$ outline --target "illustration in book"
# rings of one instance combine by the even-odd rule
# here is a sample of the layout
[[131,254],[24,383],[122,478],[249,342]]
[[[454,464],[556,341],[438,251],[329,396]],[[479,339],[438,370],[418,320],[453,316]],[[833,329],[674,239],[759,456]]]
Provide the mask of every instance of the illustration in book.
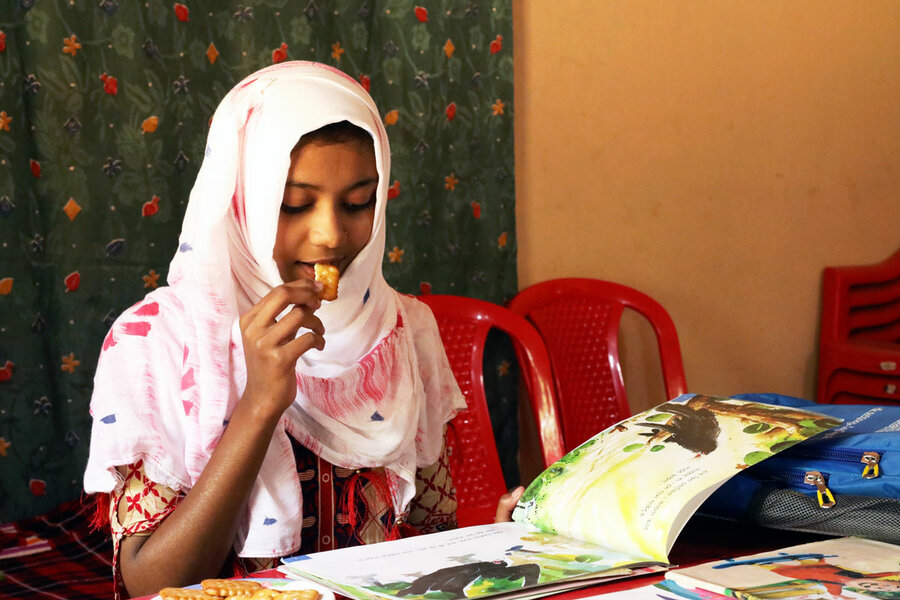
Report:
[[536,528],[648,556],[664,562],[675,538],[688,518],[719,485],[737,472],[797,443],[839,424],[839,420],[803,410],[701,395],[680,397],[615,425],[587,441],[544,471],[526,490],[513,514],[514,520],[529,523]]
[[705,590],[744,600],[790,599],[795,600],[846,600],[860,598],[871,598],[900,600],[900,546],[878,541],[850,537],[834,539],[800,545],[778,551],[719,561],[673,571],[667,574],[667,578],[688,589]]
[[685,395],[623,421],[598,434],[549,467],[526,490],[512,515],[515,522],[475,527],[286,559],[283,571],[328,585],[343,595],[364,599],[393,598],[452,600],[523,591],[523,595],[542,595],[565,586],[583,585],[598,578],[619,577],[665,569],[670,546],[688,518],[714,489],[740,470],[794,444],[839,424],[839,420],[804,410],[701,395]]
[[365,546],[360,546],[287,559],[281,569],[289,575],[302,576],[326,585],[345,596],[364,599],[389,598],[449,600],[480,597],[556,585],[555,590],[578,586],[580,581],[656,572],[664,569],[664,565],[654,564],[641,557],[599,547],[592,544],[537,532],[513,522],[471,527]]

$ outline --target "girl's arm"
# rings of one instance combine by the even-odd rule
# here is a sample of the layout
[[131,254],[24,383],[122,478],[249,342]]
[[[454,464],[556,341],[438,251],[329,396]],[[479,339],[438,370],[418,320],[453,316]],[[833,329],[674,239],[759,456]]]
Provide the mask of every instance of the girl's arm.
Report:
[[[148,536],[130,536],[122,540],[119,558],[122,578],[130,595],[154,594],[163,587],[189,585],[220,574],[234,541],[236,529],[279,419],[296,396],[295,363],[308,349],[324,347],[322,322],[312,313],[321,305],[317,294],[322,285],[310,280],[300,280],[277,287],[239,319],[247,371],[247,385],[230,418],[229,423],[197,482],[174,511]],[[291,310],[277,323],[275,317],[292,304]],[[301,326],[312,330],[299,337],[295,337]]]

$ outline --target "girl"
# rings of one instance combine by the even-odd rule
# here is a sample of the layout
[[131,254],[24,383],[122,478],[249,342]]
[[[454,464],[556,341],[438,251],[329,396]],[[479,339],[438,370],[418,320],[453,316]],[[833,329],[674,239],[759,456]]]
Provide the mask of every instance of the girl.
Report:
[[[455,525],[455,506],[444,448],[444,425],[465,405],[448,364],[433,316],[424,305],[391,289],[381,275],[390,156],[387,137],[374,102],[353,79],[327,66],[287,61],[252,74],[228,93],[212,119],[205,157],[187,207],[178,250],[170,266],[169,286],[157,289],[118,318],[103,343],[91,405],[93,429],[84,489],[109,499],[117,593],[136,595],[270,566],[282,556],[379,541],[401,535],[407,527],[429,532]],[[337,300],[321,302],[313,273],[315,263],[332,263],[341,273]]]

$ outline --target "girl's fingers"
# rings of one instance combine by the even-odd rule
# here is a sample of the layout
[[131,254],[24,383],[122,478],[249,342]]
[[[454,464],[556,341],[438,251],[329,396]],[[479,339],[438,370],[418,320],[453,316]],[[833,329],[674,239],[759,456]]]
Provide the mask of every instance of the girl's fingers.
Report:
[[494,521],[496,523],[512,521],[512,513],[518,501],[521,497],[525,490],[523,486],[519,486],[514,489],[501,496],[497,508]]
[[321,302],[317,294],[317,287],[322,285],[310,280],[299,280],[275,287],[245,314],[241,319],[243,327],[258,323],[269,326],[284,309],[291,305],[304,306],[312,312],[320,307]]
[[274,345],[283,345],[295,337],[299,329],[304,328],[308,329],[320,336],[324,336],[324,327],[320,319],[313,313],[304,307],[295,306],[262,336],[263,339],[270,339]]
[[325,340],[323,336],[319,334],[310,331],[305,333],[289,342],[282,347],[287,354],[292,357],[294,363],[299,359],[301,355],[311,349],[323,350],[325,346]]

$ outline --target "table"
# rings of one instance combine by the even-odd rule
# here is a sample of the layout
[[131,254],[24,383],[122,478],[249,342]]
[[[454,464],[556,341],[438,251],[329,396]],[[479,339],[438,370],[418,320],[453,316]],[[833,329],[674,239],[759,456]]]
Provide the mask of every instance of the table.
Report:
[[[725,558],[774,550],[784,547],[835,537],[821,534],[788,531],[741,524],[721,519],[695,515],[688,522],[676,541],[669,556],[670,562],[674,565],[682,567]],[[575,600],[586,597],[635,588],[663,580],[664,572],[594,584],[587,587],[548,596],[554,600]],[[253,577],[284,577],[275,568],[255,573]],[[148,600],[154,596],[144,596],[137,600]]]

